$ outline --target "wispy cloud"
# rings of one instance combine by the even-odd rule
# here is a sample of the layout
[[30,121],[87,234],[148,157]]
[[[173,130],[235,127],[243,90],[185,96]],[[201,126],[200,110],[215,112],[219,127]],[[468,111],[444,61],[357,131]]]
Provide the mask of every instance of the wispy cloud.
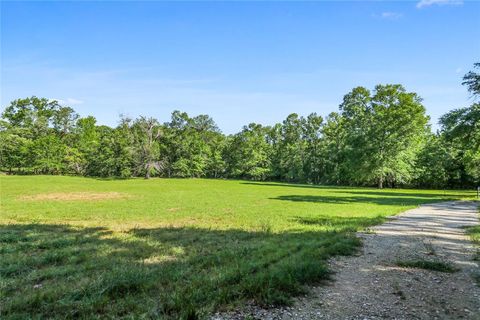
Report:
[[51,97],[50,101],[57,101],[59,104],[63,105],[72,106],[79,105],[84,103],[84,101],[73,98],[60,99],[52,98]]
[[66,101],[66,103],[72,105],[76,105],[83,104],[84,102],[84,101],[73,98],[67,98]]
[[403,14],[395,12],[382,12],[381,17],[384,19],[398,19],[402,17],[403,15]]
[[417,8],[422,8],[434,5],[461,5],[463,4],[463,0],[420,0],[416,5]]
[[394,12],[383,12],[379,14],[373,14],[372,16],[375,18],[389,20],[395,20],[399,19],[404,16],[403,15],[402,13]]

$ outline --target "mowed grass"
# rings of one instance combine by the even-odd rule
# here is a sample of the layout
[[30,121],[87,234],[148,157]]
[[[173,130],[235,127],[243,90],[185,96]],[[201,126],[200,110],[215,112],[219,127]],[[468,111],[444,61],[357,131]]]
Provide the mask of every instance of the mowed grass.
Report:
[[197,179],[103,180],[74,177],[48,176],[1,176],[0,251],[0,319],[47,318],[128,318],[193,319],[206,317],[213,312],[226,310],[250,301],[265,306],[289,303],[292,296],[305,293],[307,284],[314,284],[330,277],[325,260],[334,255],[346,255],[354,253],[360,244],[353,232],[384,221],[385,216],[393,215],[423,203],[472,197],[474,192],[418,190],[383,190],[360,188],[341,188],[275,183]]

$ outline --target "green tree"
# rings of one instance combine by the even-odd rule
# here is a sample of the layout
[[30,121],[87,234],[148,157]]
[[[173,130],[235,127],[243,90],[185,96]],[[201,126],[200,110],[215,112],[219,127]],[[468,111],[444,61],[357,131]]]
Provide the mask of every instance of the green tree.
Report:
[[197,177],[210,176],[217,177],[220,173],[224,171],[224,162],[221,158],[222,150],[224,146],[224,137],[220,132],[213,119],[206,115],[201,115],[191,118],[187,113],[178,111],[173,111],[171,121],[164,125],[164,134],[161,140],[161,145],[162,151],[166,156],[166,171],[168,176],[187,177]]
[[282,123],[281,126],[273,127],[277,132],[275,133],[274,150],[274,157],[275,159],[273,168],[275,176],[276,176],[280,179],[288,181],[305,181],[305,175],[304,170],[306,158],[305,155],[305,150],[306,146],[303,133],[305,119],[294,112],[288,116]]
[[19,99],[12,101],[8,107],[3,111],[2,117],[8,121],[12,126],[26,128],[30,128],[35,126],[38,121],[42,122],[42,125],[49,122],[52,118],[56,110],[60,109],[60,106],[57,101],[44,98],[39,98],[32,96],[31,98]]
[[218,132],[211,134],[209,142],[210,143],[208,160],[206,170],[207,176],[214,178],[224,177],[226,173],[226,163],[223,157],[224,151],[227,145],[227,141],[224,135]]
[[97,153],[99,145],[99,132],[96,127],[96,120],[92,115],[87,117],[78,119],[75,128],[73,135],[73,147],[78,150],[77,156],[72,157],[70,166],[74,168],[74,171],[79,174],[94,175],[98,175],[94,166],[96,162]]
[[270,163],[271,147],[267,140],[267,136],[270,129],[258,124],[253,123],[243,127],[242,131],[230,137],[226,148],[224,158],[226,159],[228,176],[256,180],[263,180],[269,176],[270,172]]
[[444,188],[454,183],[456,172],[457,173],[454,156],[454,152],[446,142],[442,135],[429,134],[423,147],[419,153],[415,163],[415,185],[422,187]]
[[[445,139],[456,152],[456,160],[461,163],[460,169],[461,173],[461,185],[480,184],[480,103],[474,103],[469,107],[452,110],[440,118],[441,131]],[[463,78],[462,84],[467,86],[467,88],[474,98],[480,97],[480,74],[474,70],[467,73]],[[480,63],[474,63],[474,69],[480,69]]]
[[468,185],[475,183],[480,184],[480,104],[476,103],[471,106],[466,108],[457,109],[450,112],[441,117],[440,121],[441,127],[441,131],[445,138],[452,147],[457,150],[457,158],[463,165],[464,172],[461,184]]
[[25,130],[21,128],[12,127],[8,122],[0,120],[0,169],[7,170],[10,174],[16,171],[21,171],[31,166],[28,162],[29,158],[29,151],[32,141],[26,137]]
[[[468,91],[476,98],[480,97],[480,73],[475,71],[476,70],[473,70],[469,72],[463,77],[463,81],[462,84],[467,86]],[[479,69],[480,71],[480,63],[474,63],[474,69]]]
[[372,95],[363,87],[356,88],[350,93],[346,95],[341,106],[342,114],[346,118],[347,126],[348,155],[351,166],[350,178],[360,183],[368,184],[374,182],[382,189],[385,183],[392,185],[408,183],[413,177],[414,161],[419,151],[428,128],[428,118],[425,114],[425,110],[417,94],[408,92],[400,85],[377,85]]
[[160,158],[160,150],[158,141],[161,135],[161,128],[157,120],[153,118],[141,117],[134,121],[132,127],[135,145],[136,147],[136,160],[138,172],[143,172],[146,179],[148,179],[154,174],[160,172],[163,168],[163,164]]
[[52,124],[54,129],[59,133],[64,136],[71,132],[75,129],[76,122],[79,116],[72,108],[68,107],[61,107],[57,106],[54,110],[52,116]]
[[322,160],[321,177],[321,182],[328,184],[349,184],[351,181],[348,176],[351,170],[346,170],[348,167],[348,162],[345,157],[346,153],[347,139],[345,120],[339,113],[334,112],[328,115],[325,125],[322,128],[322,136],[320,156]]
[[131,174],[130,154],[129,149],[132,144],[132,142],[125,138],[124,133],[118,128],[113,129],[107,126],[96,126],[96,134],[98,138],[92,151],[92,156],[88,158],[88,164],[86,168],[86,174],[91,176],[112,177],[129,177]]
[[34,172],[44,174],[59,174],[65,171],[64,161],[65,159],[66,146],[62,142],[60,138],[53,134],[49,134],[34,140],[31,147],[30,151]]
[[307,117],[303,123],[303,139],[305,142],[305,158],[303,171],[307,180],[316,184],[320,183],[323,175],[323,170],[324,156],[322,153],[322,132],[323,118],[315,113],[312,113]]

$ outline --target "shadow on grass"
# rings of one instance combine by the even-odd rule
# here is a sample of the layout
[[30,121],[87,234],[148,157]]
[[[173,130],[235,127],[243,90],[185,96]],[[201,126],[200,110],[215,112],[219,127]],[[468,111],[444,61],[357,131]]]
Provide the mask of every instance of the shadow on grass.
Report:
[[242,181],[241,184],[250,185],[262,186],[281,187],[295,187],[299,188],[320,189],[348,189],[350,188],[354,189],[354,187],[342,186],[335,186],[313,185],[296,183],[280,182],[262,182],[246,181]]
[[412,192],[401,192],[384,190],[380,191],[376,191],[362,190],[361,188],[354,190],[332,191],[333,193],[351,194],[359,195],[389,197],[404,197],[427,198],[432,198],[433,200],[437,200],[441,199],[443,202],[447,198],[454,200],[459,198],[472,196],[474,191],[470,194],[464,192],[460,193],[448,193],[448,191],[441,192],[435,193],[427,193],[423,190],[419,192],[412,190]]
[[303,225],[316,226],[337,228],[338,229],[341,225],[341,230],[355,232],[361,229],[380,224],[384,222],[386,218],[379,216],[367,219],[359,217],[296,217],[294,221]]
[[301,188],[313,189],[324,190],[322,189],[328,190],[333,193],[350,194],[365,196],[397,197],[420,198],[432,198],[432,200],[438,200],[440,199],[445,200],[445,198],[454,199],[458,199],[462,197],[468,197],[474,195],[472,190],[472,194],[464,193],[450,193],[448,189],[442,193],[438,193],[426,192],[426,190],[417,191],[412,188],[412,192],[407,192],[393,191],[396,189],[384,189],[377,191],[371,191],[371,189],[359,187],[337,186],[310,185],[306,184],[284,183],[252,182],[241,182],[241,184],[264,186],[278,187]]
[[359,203],[367,203],[381,205],[398,205],[407,206],[416,205],[449,200],[444,198],[435,198],[417,197],[411,194],[408,196],[390,196],[382,197],[356,196],[331,196],[309,195],[284,195],[268,199],[286,201],[299,202],[322,203],[340,204]]
[[354,224],[369,224],[367,220],[348,223],[333,222],[333,231],[317,231],[278,233],[184,228],[133,229],[118,234],[104,228],[82,228],[65,225],[37,224],[24,225],[12,224],[0,226],[0,318],[95,318],[99,317],[120,318],[145,318],[194,319],[219,310],[253,300],[260,305],[287,304],[291,297],[305,292],[305,284],[317,283],[330,277],[325,262],[330,256],[353,254],[360,242],[350,231]]

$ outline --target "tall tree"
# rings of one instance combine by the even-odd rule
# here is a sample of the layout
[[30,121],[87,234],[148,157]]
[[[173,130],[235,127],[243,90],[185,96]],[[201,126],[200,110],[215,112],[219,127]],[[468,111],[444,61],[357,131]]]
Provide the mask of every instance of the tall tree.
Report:
[[163,164],[160,158],[160,150],[158,142],[161,135],[161,129],[157,120],[153,118],[140,117],[140,118],[134,121],[132,127],[134,134],[135,145],[137,146],[137,167],[140,172],[144,172],[144,176],[146,179],[150,178],[152,174],[159,172],[163,169]]
[[477,69],[480,71],[480,63],[474,63],[474,69],[475,70],[470,71],[463,77],[463,81],[462,84],[467,86],[468,91],[472,94],[474,98],[479,98],[480,96],[480,72],[477,72],[475,69]]
[[56,111],[61,107],[57,101],[44,98],[39,98],[32,96],[31,98],[19,99],[12,101],[8,107],[3,111],[2,117],[8,121],[12,126],[24,128],[43,128],[49,125]]
[[346,155],[347,137],[345,125],[345,119],[338,113],[334,112],[328,115],[325,125],[322,128],[321,154],[322,166],[321,182],[329,184],[351,184],[352,180],[349,178],[350,170],[344,170],[349,167],[345,155]]
[[315,113],[311,113],[303,122],[303,139],[305,142],[305,157],[303,170],[307,181],[317,184],[322,180],[324,158],[321,152],[322,146],[322,132],[323,118]]
[[412,179],[414,162],[428,128],[428,118],[425,114],[425,110],[417,94],[408,92],[400,85],[377,85],[372,95],[364,88],[357,88],[345,96],[344,101],[341,106],[343,116],[347,119],[348,137],[351,152],[350,156],[353,171],[350,176],[359,182],[368,183],[376,181],[379,188],[383,188],[386,181],[391,185],[399,183],[406,183]]
[[[471,184],[475,183],[480,186],[480,103],[474,103],[469,107],[452,110],[440,118],[440,123],[442,127],[441,131],[447,141],[453,149],[457,150],[457,155],[456,159],[462,163],[464,172],[462,180],[463,185]],[[466,85],[469,92],[476,98],[480,98],[480,73],[473,70],[464,75],[462,84]],[[474,63],[474,69],[480,69],[480,63]]]
[[66,171],[65,164],[66,146],[62,142],[60,138],[54,135],[50,134],[34,140],[30,149],[31,155],[31,163],[33,164],[33,168],[36,173],[47,174],[59,174]]
[[170,122],[164,124],[164,134],[161,140],[161,148],[167,158],[166,169],[168,176],[191,177],[217,176],[224,171],[224,162],[220,158],[223,151],[224,143],[224,137],[219,130],[212,118],[207,115],[201,115],[194,117],[189,117],[187,113],[178,111],[174,111]]
[[433,134],[429,134],[425,140],[423,147],[419,153],[415,163],[415,178],[414,183],[416,186],[423,187],[444,188],[448,186],[456,185],[460,177],[458,174],[458,164],[455,160],[455,152],[448,143],[447,143],[442,135]]
[[7,170],[10,174],[16,171],[21,171],[26,168],[31,166],[29,163],[29,152],[32,142],[30,139],[26,138],[25,129],[14,127],[7,122],[0,119],[0,169]]
[[96,126],[96,120],[92,115],[87,117],[78,119],[76,123],[75,130],[73,136],[73,145],[78,151],[78,157],[75,157],[75,163],[72,163],[74,170],[79,173],[89,175],[96,175],[94,164],[96,160],[100,137],[100,133]]
[[77,119],[80,117],[71,107],[58,107],[53,111],[52,118],[52,124],[54,129],[59,133],[64,136],[73,131],[75,127]]
[[275,143],[274,156],[276,160],[274,163],[274,172],[280,179],[288,181],[305,181],[305,175],[304,170],[306,158],[305,157],[305,140],[303,134],[305,119],[294,112],[288,116],[282,123],[281,125],[273,128],[280,131],[276,134],[277,140]]
[[230,176],[238,178],[244,178],[256,180],[263,180],[270,175],[270,165],[271,147],[266,139],[270,129],[258,124],[252,123],[247,126],[244,126],[241,132],[234,135],[229,139],[227,148],[225,150],[225,157],[227,165],[227,169]]

